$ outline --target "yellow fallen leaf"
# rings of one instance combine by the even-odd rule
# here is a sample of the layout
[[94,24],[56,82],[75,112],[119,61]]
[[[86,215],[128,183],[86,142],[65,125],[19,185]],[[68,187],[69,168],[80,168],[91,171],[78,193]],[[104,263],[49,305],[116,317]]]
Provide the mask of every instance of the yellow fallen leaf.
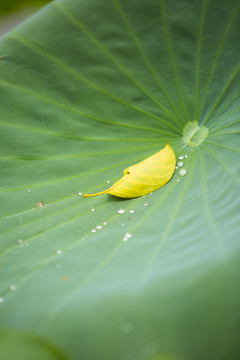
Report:
[[109,189],[93,194],[84,194],[83,197],[88,197],[95,196],[106,193],[120,197],[125,198],[133,198],[142,196],[156,190],[166,184],[171,178],[174,172],[175,168],[176,160],[175,155],[170,145],[166,144],[166,145],[162,150],[138,163],[124,170],[124,176],[119,180],[112,185]]

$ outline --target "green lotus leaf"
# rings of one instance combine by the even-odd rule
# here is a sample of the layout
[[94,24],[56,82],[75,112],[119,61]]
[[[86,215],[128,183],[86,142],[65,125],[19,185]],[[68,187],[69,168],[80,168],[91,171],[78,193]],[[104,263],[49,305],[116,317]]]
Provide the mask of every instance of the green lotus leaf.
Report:
[[[239,178],[240,45],[240,6],[238,0],[169,1],[159,0],[56,0],[0,40],[0,148],[0,207],[1,225],[0,248],[0,324],[3,347],[0,354],[3,359],[36,359],[133,360],[191,360],[238,359],[239,350],[239,265],[240,257],[239,234]],[[177,168],[171,180],[164,186],[145,197],[127,200],[106,194],[93,198],[83,198],[82,193],[95,193],[109,187],[121,177],[124,169],[159,151],[168,142],[177,156]]]

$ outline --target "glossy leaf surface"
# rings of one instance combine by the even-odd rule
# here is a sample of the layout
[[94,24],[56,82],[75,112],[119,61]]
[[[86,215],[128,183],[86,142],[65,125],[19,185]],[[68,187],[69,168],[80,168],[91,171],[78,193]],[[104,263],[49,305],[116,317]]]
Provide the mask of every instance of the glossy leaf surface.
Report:
[[[237,359],[239,352],[239,303],[240,297],[239,274],[240,255],[239,236],[239,146],[240,22],[239,1],[137,0],[65,0],[52,3],[27,22],[0,40],[0,145],[1,149],[0,194],[1,229],[0,246],[0,325],[5,345],[0,356],[6,359],[21,352],[14,343],[23,343],[22,351],[32,348],[32,354],[41,353],[43,360],[56,357],[90,360],[190,360]],[[159,151],[166,143],[170,143],[176,155],[178,168],[167,184],[147,197],[128,200],[107,196],[84,199],[81,192],[92,193],[111,186],[118,178],[122,170]],[[29,352],[21,357],[26,360]]]

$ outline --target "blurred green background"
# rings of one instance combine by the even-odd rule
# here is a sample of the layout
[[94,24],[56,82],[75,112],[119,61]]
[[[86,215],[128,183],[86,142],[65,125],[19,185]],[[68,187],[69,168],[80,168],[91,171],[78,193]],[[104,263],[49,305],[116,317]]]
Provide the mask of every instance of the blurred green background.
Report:
[[9,31],[35,12],[39,10],[43,6],[50,2],[51,0],[10,0],[6,1],[0,1],[0,36],[4,35],[5,33]]

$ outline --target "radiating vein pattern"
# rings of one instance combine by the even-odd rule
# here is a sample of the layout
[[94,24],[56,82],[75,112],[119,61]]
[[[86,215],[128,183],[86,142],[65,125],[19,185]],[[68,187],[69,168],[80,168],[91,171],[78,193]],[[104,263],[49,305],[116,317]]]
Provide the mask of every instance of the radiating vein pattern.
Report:
[[[240,125],[239,121],[240,71],[240,5],[238,0],[169,1],[161,0],[56,0],[0,39],[0,280],[0,328],[30,333],[28,346],[8,346],[11,336],[0,348],[0,359],[16,358],[34,348],[34,356],[46,360],[33,346],[32,336],[39,335],[66,353],[69,359],[139,360],[168,359],[196,359],[200,353],[203,359],[235,359],[239,343],[236,316],[239,306],[239,263],[240,259],[239,232],[239,179]],[[169,145],[175,155],[161,160],[161,172],[157,162],[143,163]],[[47,359],[56,360],[56,352]],[[119,193],[112,194],[117,184]]]

